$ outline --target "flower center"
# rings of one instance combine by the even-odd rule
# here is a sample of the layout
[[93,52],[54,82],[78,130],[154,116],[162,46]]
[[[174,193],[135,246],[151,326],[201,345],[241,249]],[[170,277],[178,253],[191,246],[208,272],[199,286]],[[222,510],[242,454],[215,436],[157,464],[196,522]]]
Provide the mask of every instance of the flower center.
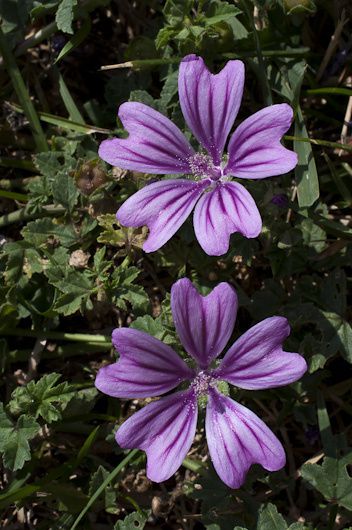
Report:
[[211,375],[204,371],[200,371],[194,379],[191,385],[193,388],[197,397],[199,397],[208,393],[208,391],[209,387],[214,385],[215,383],[215,379]]
[[192,174],[196,177],[209,178],[214,181],[219,180],[222,175],[221,167],[215,166],[211,157],[203,153],[197,153],[189,158],[189,163],[191,170]]

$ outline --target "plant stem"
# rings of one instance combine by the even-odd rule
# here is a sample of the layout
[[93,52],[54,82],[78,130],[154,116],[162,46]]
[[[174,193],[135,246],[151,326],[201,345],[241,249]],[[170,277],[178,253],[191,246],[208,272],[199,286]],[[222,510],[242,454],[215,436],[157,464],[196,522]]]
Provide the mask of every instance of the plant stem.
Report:
[[98,489],[94,493],[90,498],[88,502],[84,508],[80,513],[71,527],[70,530],[74,530],[78,525],[82,519],[89,510],[89,509],[94,503],[101,494],[110,483],[120,472],[127,464],[137,453],[139,449],[134,449],[128,453],[128,454],[123,460],[107,477]]
[[31,127],[34,140],[38,151],[47,151],[48,147],[46,139],[40,123],[39,118],[33,105],[25,85],[23,78],[12,53],[9,47],[5,36],[0,25],[0,51],[4,60],[6,68],[10,77],[15,91]]
[[27,195],[21,193],[0,189],[0,197],[11,199],[23,202],[27,202],[29,199]]
[[33,172],[37,171],[35,166],[32,161],[28,160],[24,160],[13,158],[4,157],[0,157],[0,166],[12,168],[21,169]]
[[328,147],[336,149],[342,149],[349,152],[352,152],[352,146],[350,145],[340,143],[336,142],[332,142],[324,140],[308,138],[304,137],[299,137],[287,135],[286,135],[282,137],[286,140],[303,142],[307,142],[312,144],[315,145]]
[[29,212],[26,207],[4,215],[0,217],[0,228],[7,226],[14,223],[27,221],[31,219],[35,219],[45,217],[50,217],[63,214],[66,212],[66,208],[48,205],[49,206],[43,206],[43,210],[39,212]]
[[70,333],[55,331],[43,331],[24,329],[20,328],[10,329],[2,329],[2,334],[6,336],[19,336],[26,337],[43,338],[59,340],[68,340],[76,342],[86,342],[96,344],[102,344],[111,345],[110,336],[90,334]]
[[248,5],[247,0],[243,0],[243,6],[252,27],[258,63],[258,69],[255,69],[260,82],[264,101],[267,106],[272,105],[273,102],[271,92],[271,88],[268,79],[262,51],[260,42],[257,30],[254,21],[253,14],[251,10]]

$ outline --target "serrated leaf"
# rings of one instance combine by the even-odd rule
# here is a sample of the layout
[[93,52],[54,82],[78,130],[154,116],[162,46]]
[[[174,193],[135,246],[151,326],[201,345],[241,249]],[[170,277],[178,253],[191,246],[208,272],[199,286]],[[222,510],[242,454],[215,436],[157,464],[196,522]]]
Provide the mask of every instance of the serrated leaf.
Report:
[[28,442],[40,431],[40,425],[32,418],[25,415],[20,416],[16,424],[13,424],[4,411],[2,402],[0,405],[0,450],[3,454],[4,466],[14,471],[22,468],[25,462],[30,459],[30,447]]
[[55,373],[44,375],[38,382],[31,381],[25,386],[16,388],[12,394],[9,405],[9,409],[12,414],[17,415],[21,413],[31,414],[37,419],[40,415],[48,424],[61,419],[63,410],[74,395],[72,387],[66,382],[56,384],[62,375]]
[[66,33],[73,34],[72,24],[74,19],[74,8],[77,4],[77,0],[62,0],[57,10],[55,19],[57,24],[58,29]]
[[58,239],[64,247],[69,247],[77,243],[79,238],[73,227],[70,225],[61,225],[57,224],[50,218],[44,218],[29,222],[22,230],[21,233],[26,241],[36,247],[45,245],[51,240]]
[[216,24],[220,22],[228,22],[230,18],[234,17],[241,13],[241,10],[234,6],[229,4],[226,2],[222,2],[221,4],[217,5],[214,10],[214,14],[210,13],[209,12],[210,16],[207,16],[204,22],[206,26],[212,25]]
[[322,465],[316,464],[306,464],[301,468],[302,477],[321,493],[327,501],[336,503],[352,511],[352,479],[348,473],[346,466],[351,463],[349,458],[342,458],[338,459],[329,457],[324,458]]
[[257,525],[257,530],[287,530],[287,525],[282,515],[278,511],[275,505],[269,503],[260,509],[259,514]]
[[67,172],[61,171],[56,176],[52,183],[52,192],[55,203],[60,204],[66,208],[71,214],[77,202],[79,194],[77,187],[76,187],[73,179]]
[[[101,465],[100,465],[97,470],[92,476],[89,485],[89,490],[88,495],[91,497],[95,492],[101,486],[108,476],[109,472]],[[101,496],[104,498],[105,509],[110,513],[114,513],[114,507],[116,511],[116,494],[111,484],[109,484],[105,489]]]
[[149,516],[149,512],[140,511],[132,513],[125,517],[124,521],[118,521],[114,527],[114,530],[136,530],[137,527],[139,530],[143,530],[147,521]]

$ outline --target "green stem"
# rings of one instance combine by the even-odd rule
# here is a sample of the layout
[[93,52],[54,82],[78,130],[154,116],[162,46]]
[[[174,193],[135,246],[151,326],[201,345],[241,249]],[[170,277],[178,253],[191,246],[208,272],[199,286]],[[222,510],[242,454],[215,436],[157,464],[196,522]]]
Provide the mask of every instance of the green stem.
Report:
[[6,68],[10,77],[15,91],[31,127],[34,140],[38,151],[47,151],[48,147],[46,139],[40,123],[39,118],[33,105],[25,85],[23,78],[14,58],[11,50],[8,45],[6,38],[0,26],[0,51],[4,60]]
[[0,197],[11,199],[23,202],[27,202],[29,199],[27,195],[21,193],[9,191],[1,189],[0,190]]
[[128,453],[128,454],[123,460],[108,476],[101,485],[90,498],[88,502],[84,508],[80,513],[71,527],[70,530],[75,530],[75,529],[93,504],[104,491],[105,489],[111,482],[137,453],[139,449],[134,449]]
[[271,92],[271,88],[268,79],[262,51],[257,29],[256,29],[252,12],[248,5],[247,0],[243,0],[243,6],[252,27],[258,63],[258,67],[259,67],[256,71],[258,77],[261,85],[263,96],[264,101],[267,106],[272,105],[273,102]]
[[[83,343],[68,344],[58,346],[53,350],[44,350],[41,354],[41,359],[64,359],[76,356],[94,354],[98,352],[104,352],[110,350],[111,346],[110,342],[103,343],[101,342],[85,342]],[[31,349],[23,349],[21,350],[15,350],[11,351],[6,354],[6,362],[10,364],[20,362],[27,362],[32,351]]]
[[320,146],[329,147],[335,149],[341,149],[350,152],[352,152],[352,146],[350,145],[340,143],[336,142],[332,142],[318,139],[315,139],[303,137],[299,137],[287,135],[283,136],[284,140],[295,141],[304,142],[309,143]]
[[328,530],[334,530],[335,526],[335,523],[338,510],[338,506],[339,505],[335,504],[331,506],[329,514],[328,525]]
[[5,167],[20,169],[27,170],[27,171],[36,172],[37,170],[35,166],[32,161],[28,160],[20,160],[20,159],[4,157],[0,157],[0,166]]
[[43,206],[41,211],[38,212],[28,211],[26,207],[4,215],[0,217],[0,229],[14,223],[27,221],[31,219],[36,219],[44,217],[53,217],[64,214],[66,211],[66,209],[62,207],[55,207],[50,205],[48,206]]
[[4,336],[13,336],[30,337],[51,339],[58,340],[69,340],[75,342],[86,342],[96,344],[103,344],[110,345],[111,343],[109,336],[93,334],[68,333],[64,332],[54,331],[45,331],[22,329],[23,328],[8,329],[6,328],[1,331]]

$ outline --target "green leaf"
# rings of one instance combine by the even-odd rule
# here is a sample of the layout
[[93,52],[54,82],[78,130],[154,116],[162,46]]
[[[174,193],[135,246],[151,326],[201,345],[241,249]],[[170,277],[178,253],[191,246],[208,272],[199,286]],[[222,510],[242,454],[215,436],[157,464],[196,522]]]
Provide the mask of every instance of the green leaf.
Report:
[[20,416],[15,426],[7,416],[3,409],[3,404],[0,402],[0,450],[3,454],[4,466],[14,471],[22,468],[25,462],[30,459],[30,452],[29,441],[36,436],[40,429],[40,425],[31,417],[24,415]]
[[64,33],[73,34],[73,30],[72,25],[74,18],[74,8],[77,4],[77,0],[62,0],[60,4],[56,13],[56,17],[55,18],[58,29],[64,32]]
[[137,527],[139,530],[143,530],[148,519],[150,512],[137,511],[132,513],[125,517],[124,521],[118,521],[114,527],[114,530],[136,530]]
[[65,207],[71,214],[76,204],[79,194],[77,187],[76,188],[73,178],[66,172],[62,171],[57,174],[55,179],[52,183],[52,190],[54,201],[59,204]]
[[[91,477],[89,485],[89,490],[88,495],[92,496],[96,490],[100,487],[107,478],[109,473],[101,464],[95,473]],[[101,495],[104,500],[105,510],[110,513],[116,513],[116,494],[111,484],[109,484],[102,493]]]
[[[314,156],[310,143],[302,142],[294,140],[294,149],[298,155],[298,164],[295,169],[295,175],[297,186],[298,203],[301,208],[305,208],[311,206],[319,197],[319,181]],[[295,137],[303,137],[307,139],[308,135],[302,112],[298,105],[297,111],[297,115],[295,123]]]
[[89,303],[90,297],[97,289],[92,282],[91,278],[87,276],[90,273],[81,272],[74,270],[69,270],[64,277],[60,277],[54,282],[52,282],[62,294],[58,298],[55,303],[54,309],[65,316],[71,315],[82,308],[88,303]]
[[115,304],[122,309],[126,309],[125,301],[129,301],[134,309],[146,311],[149,304],[149,297],[142,286],[134,284],[134,280],[138,277],[141,271],[136,267],[127,267],[129,268],[120,267],[113,272],[112,279],[113,299]]
[[83,41],[88,35],[90,31],[91,27],[91,21],[89,17],[85,18],[81,27],[65,45],[60,52],[54,63],[54,64],[58,62],[69,53],[83,42]]
[[346,466],[351,463],[351,453],[346,457],[339,459],[328,457],[324,458],[322,465],[314,464],[306,464],[301,468],[302,477],[321,493],[327,501],[337,503],[347,509],[352,510],[352,479],[349,475]]
[[54,242],[55,239],[59,240],[63,246],[68,247],[78,243],[79,238],[72,225],[61,225],[57,224],[50,218],[42,218],[28,223],[22,230],[22,235],[26,241],[36,247],[42,246],[42,245],[46,246],[50,240]]
[[229,19],[236,17],[242,11],[233,5],[228,4],[228,2],[223,2],[217,5],[214,10],[214,14],[208,13],[204,21],[205,26],[213,25],[223,21],[228,23]]
[[62,416],[62,412],[74,395],[73,388],[66,382],[56,384],[62,375],[55,373],[44,375],[38,382],[31,381],[26,385],[22,387],[16,388],[12,394],[9,405],[9,409],[12,414],[17,415],[21,413],[31,414],[37,419],[40,415],[46,422],[50,423],[60,420]]
[[257,530],[287,530],[287,525],[282,515],[278,511],[275,505],[269,503],[260,509],[259,514],[257,525]]

